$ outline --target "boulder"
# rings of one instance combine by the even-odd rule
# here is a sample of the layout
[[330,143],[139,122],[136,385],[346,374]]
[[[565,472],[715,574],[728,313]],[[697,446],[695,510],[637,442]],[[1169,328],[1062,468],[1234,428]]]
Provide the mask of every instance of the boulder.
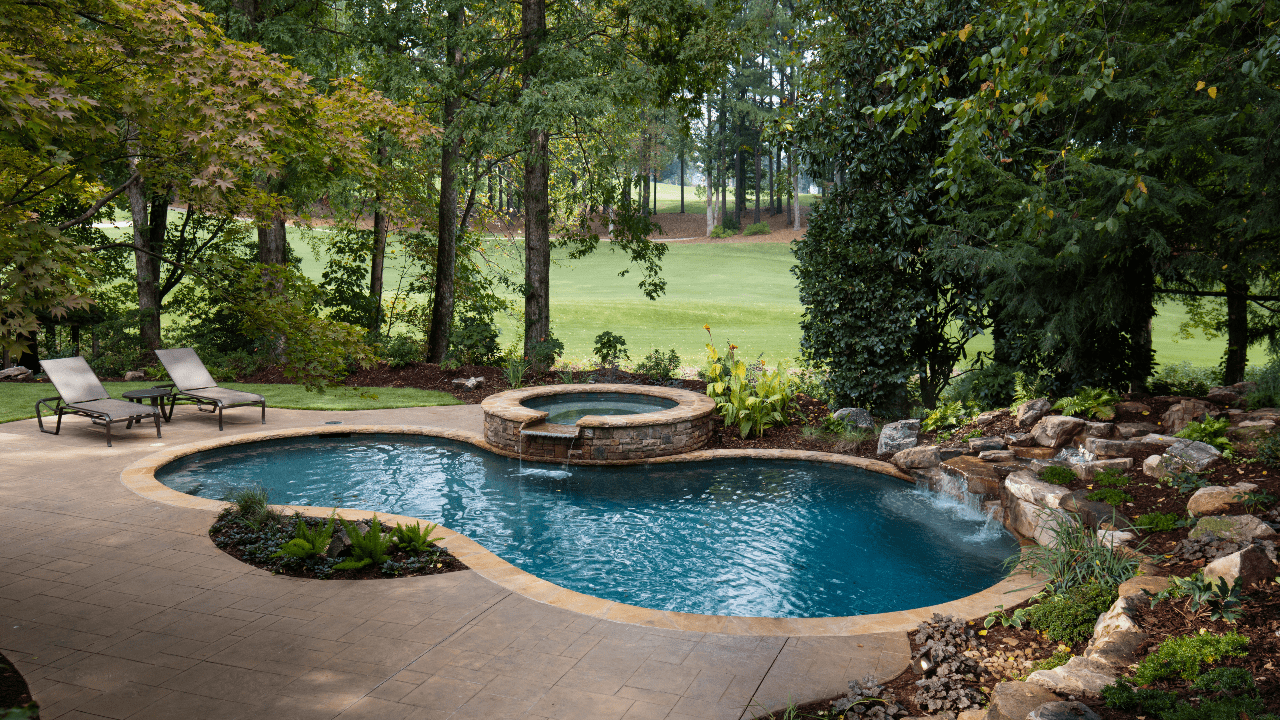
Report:
[[1044,704],[1027,715],[1026,720],[1101,720],[1100,716],[1087,706],[1078,701],[1056,701]]
[[939,453],[942,460],[944,461],[964,455],[965,451],[961,448],[957,447],[939,447]]
[[1042,418],[1033,428],[1031,432],[1040,446],[1055,448],[1062,447],[1072,440],[1084,427],[1085,421],[1071,416],[1057,415]]
[[1181,467],[1197,472],[1202,472],[1222,456],[1221,452],[1207,443],[1185,439],[1181,439],[1176,442],[1165,452],[1165,456],[1174,459]]
[[1022,432],[1013,432],[1005,435],[1003,439],[1007,446],[1024,447],[1032,447],[1036,445],[1035,438],[1031,434]]
[[984,412],[975,417],[970,423],[976,426],[982,427],[992,423],[1004,416],[1008,415],[1008,411],[1003,409]]
[[990,450],[1003,450],[1006,446],[1004,442],[998,437],[980,437],[968,440],[970,451],[978,453]]
[[1188,534],[1192,540],[1211,534],[1215,535],[1220,538],[1228,539],[1239,542],[1249,542],[1256,538],[1268,537],[1276,535],[1276,531],[1269,525],[1253,515],[1238,515],[1234,516],[1215,516],[1205,517],[1198,521],[1195,528]]
[[1229,390],[1239,395],[1244,395],[1256,391],[1258,387],[1257,383],[1252,381],[1242,381],[1226,387],[1225,389]]
[[862,408],[842,408],[833,413],[833,418],[842,422],[851,427],[874,428],[874,421],[869,410]]
[[1056,455],[1056,451],[1052,448],[1040,447],[1024,447],[1019,446],[1011,448],[1016,456],[1023,459],[1034,460],[1050,460]]
[[1171,579],[1165,576],[1143,575],[1138,575],[1126,581],[1119,586],[1118,591],[1120,597],[1134,596],[1143,597],[1147,595],[1155,595],[1171,586]]
[[1243,587],[1247,587],[1255,583],[1269,581],[1276,576],[1277,566],[1268,556],[1265,550],[1260,545],[1252,545],[1244,549],[1210,562],[1203,570],[1205,580],[1216,583],[1220,578],[1226,581],[1228,585],[1233,585],[1237,578],[1241,579]]
[[1103,688],[1115,682],[1116,672],[1108,663],[1080,656],[1074,656],[1064,665],[1051,670],[1041,670],[1031,673],[1027,678],[1028,683],[1038,685],[1065,695],[1083,696],[1098,696]]
[[1027,402],[1017,408],[1015,422],[1018,427],[1025,431],[1033,427],[1052,410],[1052,406],[1047,398],[1039,398]]
[[1098,617],[1095,623],[1090,644],[1116,633],[1133,633],[1140,632],[1140,627],[1132,620],[1132,613],[1136,611],[1141,602],[1143,596],[1135,594],[1126,595],[1121,594],[1108,610]]
[[[350,555],[351,542],[345,528],[340,524],[335,524],[334,532],[332,536],[331,541],[324,554],[329,558],[346,557]],[[362,534],[367,532],[371,524],[366,521],[357,521],[351,524]]]
[[992,720],[1025,720],[1031,712],[1046,703],[1055,702],[1059,700],[1052,692],[1040,686],[1018,681],[1006,681],[997,684],[991,694],[988,718]]
[[0,380],[14,380],[26,378],[32,375],[31,369],[21,366],[14,366],[0,371]]
[[1182,430],[1192,421],[1203,421],[1207,415],[1215,412],[1215,408],[1206,402],[1199,400],[1189,399],[1172,405],[1161,418],[1161,426],[1164,433],[1175,435]]
[[1267,434],[1274,430],[1277,425],[1274,421],[1266,420],[1257,421],[1247,420],[1238,423],[1238,424],[1229,428],[1228,433],[1231,437],[1238,439],[1248,439]]
[[919,446],[903,450],[893,455],[891,461],[901,469],[922,469],[935,467],[941,464],[942,460],[937,445]]
[[1159,445],[1168,448],[1182,439],[1171,435],[1155,433],[1151,433],[1141,437],[1132,438],[1137,441],[1146,444]]
[[1121,437],[1126,438],[1132,438],[1159,432],[1159,427],[1153,423],[1140,422],[1138,423],[1117,423],[1116,428]]
[[1102,422],[1086,421],[1082,434],[1087,438],[1100,438],[1104,439],[1116,437],[1118,432],[1114,423],[1106,422]]
[[1118,403],[1114,406],[1117,412],[1122,413],[1128,413],[1149,414],[1151,411],[1151,407],[1142,403],[1134,401],[1127,401]]
[[483,376],[478,377],[462,378],[453,379],[452,384],[464,387],[469,390],[473,390],[482,385],[485,380]]
[[1004,481],[1004,487],[1008,494],[1018,499],[1046,508],[1058,508],[1061,498],[1070,493],[1066,488],[1041,481],[1036,478],[1033,473],[1024,470],[1009,475]]
[[1056,547],[1056,541],[1054,530],[1059,522],[1072,522],[1062,510],[1043,507],[1038,504],[1015,498],[1006,506],[1007,518],[1007,526],[1015,532],[1025,537],[1033,539],[1039,544],[1046,547]]
[[1256,490],[1257,486],[1251,483],[1239,483],[1230,487],[1218,486],[1209,486],[1196,490],[1188,501],[1187,508],[1189,516],[1219,515],[1226,514],[1234,507],[1241,507],[1240,495]]
[[1231,391],[1224,388],[1212,388],[1205,398],[1210,402],[1222,406],[1229,406],[1234,404],[1239,401],[1239,395]]
[[940,468],[936,466],[929,468],[914,468],[907,470],[916,485],[924,489],[934,490],[942,483],[945,477]]
[[1171,474],[1163,461],[1163,455],[1156,454],[1148,456],[1143,463],[1143,472],[1148,476],[1154,478],[1161,478]]
[[1000,449],[984,450],[978,454],[978,458],[984,462],[993,463],[1010,463],[1015,461],[1016,456],[1012,451]]
[[1115,546],[1124,544],[1135,539],[1136,535],[1132,532],[1103,530],[1097,530],[1097,539],[1105,546]]
[[960,456],[943,462],[942,467],[944,472],[948,472],[965,480],[967,485],[968,492],[975,495],[998,496],[1002,483],[1002,479],[991,465],[973,456]]
[[1077,476],[1086,481],[1091,480],[1101,473],[1107,470],[1114,470],[1121,473],[1131,468],[1133,464],[1133,459],[1128,457],[1114,458],[1081,463],[1071,463],[1071,467]]
[[123,380],[128,381],[141,381],[146,379],[145,373],[141,371],[125,371]]
[[1238,418],[1240,422],[1249,421],[1270,421],[1280,423],[1280,409],[1274,408],[1258,408],[1244,414]]
[[1086,489],[1072,492],[1064,496],[1059,503],[1059,508],[1077,514],[1083,523],[1091,529],[1114,530],[1128,531],[1133,529],[1131,521],[1114,507],[1105,503],[1087,500],[1086,496],[1092,492]]
[[877,446],[877,454],[882,455],[889,454],[891,455],[916,446],[918,442],[918,433],[920,425],[920,419],[909,419],[886,424],[882,429]]

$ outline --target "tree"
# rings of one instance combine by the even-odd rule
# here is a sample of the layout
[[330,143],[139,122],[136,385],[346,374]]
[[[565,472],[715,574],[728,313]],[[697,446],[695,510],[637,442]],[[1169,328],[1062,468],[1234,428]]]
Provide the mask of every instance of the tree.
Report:
[[871,407],[884,412],[909,411],[908,381],[918,376],[922,402],[932,407],[962,354],[964,342],[978,332],[984,307],[976,295],[977,277],[943,268],[926,253],[942,217],[941,199],[931,177],[932,159],[945,150],[944,118],[925,114],[912,135],[897,134],[865,113],[847,111],[878,103],[886,94],[876,77],[894,61],[900,48],[923,42],[968,16],[978,5],[965,0],[908,5],[884,2],[818,5],[814,12],[831,20],[810,26],[817,54],[806,69],[807,80],[796,106],[779,120],[781,135],[796,143],[804,160],[830,174],[835,184],[811,215],[808,232],[793,244],[802,305],[802,349],[810,359],[828,370],[828,388],[839,403]]
[[[1149,328],[1156,294],[1173,291],[1229,297],[1227,381],[1242,377],[1248,337],[1244,307],[1250,300],[1248,286],[1263,279],[1263,262],[1277,253],[1276,178],[1276,91],[1277,7],[1268,3],[1230,0],[1208,6],[1168,2],[1097,3],[1084,0],[1057,0],[1047,3],[1018,2],[981,15],[903,53],[901,65],[883,76],[897,95],[876,110],[877,119],[899,118],[902,132],[913,133],[940,110],[948,119],[946,150],[938,159],[937,182],[956,205],[950,220],[956,232],[932,250],[940,263],[989,276],[985,294],[996,309],[997,330],[1026,350],[1018,362],[1052,371],[1062,385],[1100,384],[1141,386],[1152,369]],[[974,47],[974,60],[960,68],[949,63],[956,47]],[[968,88],[957,96],[953,84]]]

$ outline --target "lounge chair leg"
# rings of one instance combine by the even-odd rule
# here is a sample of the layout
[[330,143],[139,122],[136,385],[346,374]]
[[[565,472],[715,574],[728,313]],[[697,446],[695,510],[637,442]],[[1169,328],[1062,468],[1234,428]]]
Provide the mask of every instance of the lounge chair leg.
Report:
[[155,422],[157,434],[157,438],[161,438],[161,416],[163,412],[162,408],[156,411],[156,413],[153,417]]
[[223,407],[219,404],[218,409],[219,430],[222,431],[223,429],[223,417],[222,415],[223,411]]
[[265,403],[265,401],[262,405],[261,420],[261,424],[265,424],[265,412],[266,408]]
[[107,444],[109,448],[112,447],[111,430],[112,421],[108,420],[106,423],[106,428]]

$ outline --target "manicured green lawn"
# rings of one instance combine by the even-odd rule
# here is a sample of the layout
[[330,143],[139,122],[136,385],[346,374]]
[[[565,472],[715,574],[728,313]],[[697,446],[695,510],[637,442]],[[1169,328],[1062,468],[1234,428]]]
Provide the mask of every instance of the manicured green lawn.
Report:
[[[365,389],[344,387],[329,390],[322,394],[308,392],[300,386],[275,384],[221,383],[225,387],[265,395],[269,407],[314,410],[361,410],[462,404],[448,393],[410,388],[383,388]],[[45,383],[0,383],[0,423],[35,417],[34,407],[38,400],[58,395],[53,385]],[[108,393],[118,399],[124,391],[152,387],[157,382],[146,381],[142,382],[103,382]]]

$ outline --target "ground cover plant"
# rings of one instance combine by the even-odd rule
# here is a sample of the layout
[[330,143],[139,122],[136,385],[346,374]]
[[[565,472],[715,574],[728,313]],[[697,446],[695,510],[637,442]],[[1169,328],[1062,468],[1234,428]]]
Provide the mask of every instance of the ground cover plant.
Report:
[[438,574],[466,569],[465,565],[454,557],[431,536],[436,525],[416,523],[385,528],[375,516],[371,521],[352,522],[341,518],[314,518],[298,514],[288,517],[270,508],[266,491],[260,488],[237,489],[228,499],[231,504],[220,513],[209,532],[217,548],[242,561],[277,574],[318,579],[365,579]]

